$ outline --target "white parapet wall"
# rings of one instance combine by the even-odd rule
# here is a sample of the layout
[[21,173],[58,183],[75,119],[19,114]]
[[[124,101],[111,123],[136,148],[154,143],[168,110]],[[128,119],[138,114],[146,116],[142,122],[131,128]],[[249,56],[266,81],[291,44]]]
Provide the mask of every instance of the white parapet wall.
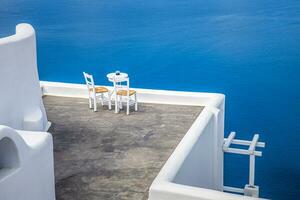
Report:
[[[204,106],[203,110],[185,135],[153,182],[149,190],[149,200],[223,200],[256,199],[251,197],[223,192],[223,154],[222,147],[224,139],[224,127],[225,97],[223,94],[211,93],[188,92],[143,89],[136,89],[139,102],[181,105]],[[72,97],[87,98],[87,87],[83,84],[74,84],[42,81],[40,82],[44,95],[50,95],[66,97]],[[113,88],[107,87],[111,90]]]
[[[206,106],[211,106],[213,107],[224,100],[224,95],[215,93],[186,92],[177,91],[161,90],[145,89],[135,88],[131,88],[137,91],[138,98],[139,102],[150,103],[170,104],[177,105],[183,105]],[[40,84],[44,95],[57,96],[65,97],[69,97],[88,98],[87,88],[85,84],[81,84],[65,83],[58,82],[40,81]],[[114,89],[110,86],[104,86],[112,91]]]
[[17,130],[4,126],[0,125],[0,200],[55,200],[54,174],[53,157],[53,143],[51,134],[44,132],[23,131]]
[[0,38],[0,137],[0,200],[55,200],[54,164],[53,157],[53,146],[52,135],[44,131],[48,128],[47,118],[42,100],[42,93],[40,87],[37,69],[36,46],[35,32],[32,26],[28,24],[19,24],[16,28],[16,34],[5,38]]
[[17,129],[39,131],[44,131],[47,126],[47,119],[43,103],[41,97],[37,67],[36,44],[35,32],[31,25],[27,24],[20,24],[16,26],[16,34],[5,38],[0,38],[0,94],[1,98],[0,103],[0,124],[8,126]]
[[258,198],[248,197],[240,195],[223,192],[223,154],[222,149],[223,140],[224,108],[221,103],[214,108],[204,109],[198,117],[172,154],[153,182],[149,190],[149,200],[165,200],[169,199],[176,200],[225,200],[256,199]]

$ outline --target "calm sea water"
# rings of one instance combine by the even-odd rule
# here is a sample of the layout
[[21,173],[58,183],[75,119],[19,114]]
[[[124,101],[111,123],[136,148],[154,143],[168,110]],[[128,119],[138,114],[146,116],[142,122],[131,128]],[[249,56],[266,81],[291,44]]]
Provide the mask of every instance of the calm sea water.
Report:
[[[212,0],[204,1],[154,0],[150,1],[134,0],[99,0],[64,0],[39,1],[27,0],[0,0],[0,37],[14,33],[14,26],[21,22],[31,23],[37,31],[39,75],[41,80],[83,83],[82,71],[86,71],[94,74],[97,84],[109,85],[105,77],[108,72],[119,70],[130,73],[132,87],[192,91],[217,92],[226,94],[226,133],[232,130],[237,131],[237,137],[250,140],[254,133],[260,133],[261,138],[268,145],[263,151],[263,157],[256,160],[256,183],[260,186],[262,196],[274,199],[297,199],[300,195],[300,122],[300,83],[299,79],[300,69],[300,1],[296,0]],[[248,171],[248,156],[225,156],[225,185],[243,187],[247,181]]]

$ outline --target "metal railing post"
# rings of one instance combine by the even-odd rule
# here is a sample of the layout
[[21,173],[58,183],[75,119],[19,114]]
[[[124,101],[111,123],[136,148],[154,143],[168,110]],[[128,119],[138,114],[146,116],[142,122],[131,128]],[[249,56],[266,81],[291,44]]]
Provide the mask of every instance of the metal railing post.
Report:
[[[245,155],[249,155],[249,184],[245,185],[244,189],[240,188],[231,187],[227,186],[223,186],[223,190],[225,191],[237,193],[242,193],[247,196],[258,197],[259,195],[259,187],[255,185],[255,156],[262,156],[262,152],[260,151],[256,151],[255,147],[265,147],[265,143],[263,142],[258,142],[259,138],[259,134],[255,134],[252,139],[251,141],[241,140],[235,139],[236,133],[232,131],[228,137],[224,139],[223,147],[223,151],[227,153],[231,153]],[[232,144],[245,145],[249,146],[249,148],[247,149],[234,148],[230,148],[231,143]]]
[[250,154],[249,167],[249,184],[250,186],[254,186],[255,176],[255,156],[253,153],[251,156]]

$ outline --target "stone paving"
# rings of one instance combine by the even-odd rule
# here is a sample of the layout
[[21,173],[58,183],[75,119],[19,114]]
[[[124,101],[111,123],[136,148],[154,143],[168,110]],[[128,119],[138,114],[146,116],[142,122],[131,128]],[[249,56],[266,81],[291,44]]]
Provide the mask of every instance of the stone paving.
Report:
[[53,134],[54,142],[55,173],[56,181],[56,200],[148,200],[148,190],[152,182],[170,155],[202,110],[202,107],[166,105],[156,104],[140,104],[138,112],[132,111],[128,117],[123,110],[118,115],[104,107],[99,106],[98,112],[94,112],[88,108],[88,101],[85,99],[47,96],[43,98],[49,120],[53,123],[49,131]]

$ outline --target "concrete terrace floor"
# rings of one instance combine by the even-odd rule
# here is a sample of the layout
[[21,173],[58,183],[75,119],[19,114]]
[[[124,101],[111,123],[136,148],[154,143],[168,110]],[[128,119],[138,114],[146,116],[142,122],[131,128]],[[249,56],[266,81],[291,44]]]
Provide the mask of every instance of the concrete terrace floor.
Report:
[[114,199],[119,200],[148,200],[148,190],[152,182],[166,161],[201,111],[203,107],[165,105],[155,104],[140,104],[138,112],[132,112],[128,117],[123,110],[118,115],[99,104],[98,112],[94,112],[88,108],[88,103],[87,99],[46,96],[43,98],[49,121],[53,122],[49,132],[53,134],[54,140],[55,173],[56,183],[56,194],[57,200],[110,200]]

